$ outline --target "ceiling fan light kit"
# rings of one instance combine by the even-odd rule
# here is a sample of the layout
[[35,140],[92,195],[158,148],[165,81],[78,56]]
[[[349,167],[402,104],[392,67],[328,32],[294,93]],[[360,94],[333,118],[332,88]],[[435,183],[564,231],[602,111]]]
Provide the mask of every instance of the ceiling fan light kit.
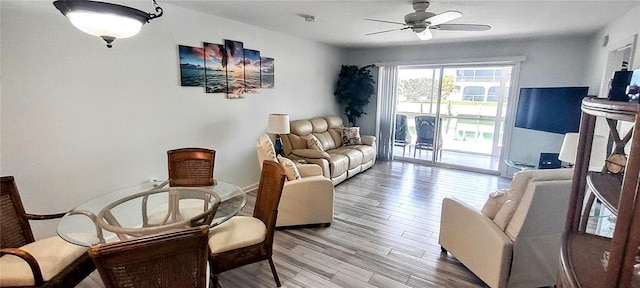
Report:
[[63,15],[65,15],[76,28],[86,33],[100,37],[106,42],[108,48],[112,48],[112,42],[118,38],[126,38],[136,35],[141,29],[143,25],[153,19],[160,17],[163,13],[163,9],[157,4],[156,0],[152,0],[157,14],[152,14],[133,8],[116,4],[95,1],[83,0],[57,0],[52,3]]
[[489,25],[475,24],[443,24],[461,17],[462,13],[458,11],[448,11],[437,14],[431,12],[427,12],[426,9],[430,6],[430,2],[425,0],[414,0],[413,5],[414,12],[409,13],[404,16],[404,23],[383,20],[371,19],[366,19],[364,20],[402,25],[405,27],[396,29],[380,31],[366,34],[364,35],[371,35],[395,31],[410,29],[416,34],[419,39],[424,40],[428,40],[432,38],[432,34],[430,30],[468,31],[485,31],[491,28]]
[[432,34],[429,29],[425,29],[424,31],[420,32],[416,32],[416,34],[420,40],[428,40],[432,38]]

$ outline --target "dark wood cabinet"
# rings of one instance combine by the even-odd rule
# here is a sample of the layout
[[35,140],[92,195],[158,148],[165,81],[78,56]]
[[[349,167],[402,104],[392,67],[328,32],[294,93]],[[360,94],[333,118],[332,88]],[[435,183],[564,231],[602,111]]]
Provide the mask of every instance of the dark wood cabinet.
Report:
[[[636,125],[640,117],[640,105],[636,103],[618,102],[595,98],[584,98],[582,105],[582,114],[577,155],[568,214],[561,251],[558,287],[640,287],[640,275],[634,271],[640,243],[640,199],[638,178],[640,173],[640,127]],[[591,148],[597,117],[606,118],[614,138],[620,138],[615,124],[620,120],[634,123],[630,140],[627,145],[631,145],[626,165],[626,170],[622,176],[609,173],[588,171]],[[604,237],[588,233],[586,228],[591,207],[596,200],[616,216],[615,227],[612,238]],[[608,252],[608,261],[604,265],[605,251]]]

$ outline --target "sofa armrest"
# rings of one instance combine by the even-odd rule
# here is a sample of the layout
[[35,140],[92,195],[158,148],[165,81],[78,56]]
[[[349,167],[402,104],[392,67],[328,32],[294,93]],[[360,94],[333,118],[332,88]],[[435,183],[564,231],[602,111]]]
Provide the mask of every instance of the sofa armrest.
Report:
[[319,165],[313,164],[297,164],[296,167],[297,167],[302,178],[313,176],[319,176],[323,175],[322,170],[322,169]]
[[330,160],[330,155],[326,152],[313,149],[294,149],[291,153],[299,157],[306,158],[317,159],[321,158],[325,159]]
[[333,219],[333,211],[334,191],[333,182],[325,177],[319,175],[286,182],[283,188],[282,195],[278,208],[278,215],[276,225],[277,227],[297,225],[331,223]]
[[376,138],[375,136],[367,135],[361,135],[361,142],[366,145],[372,146],[376,142]]
[[512,257],[513,243],[501,229],[490,219],[478,210],[467,204],[455,199],[445,198],[443,201],[439,240],[439,244],[450,252],[475,274],[491,287],[505,287]]

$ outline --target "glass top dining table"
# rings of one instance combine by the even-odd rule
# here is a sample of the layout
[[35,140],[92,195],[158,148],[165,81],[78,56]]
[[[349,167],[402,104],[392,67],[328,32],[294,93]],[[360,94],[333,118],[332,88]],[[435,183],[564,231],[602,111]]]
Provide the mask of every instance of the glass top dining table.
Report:
[[216,226],[239,213],[246,204],[245,190],[236,185],[225,181],[215,180],[213,186],[195,187],[168,187],[167,182],[145,183],[121,189],[99,196],[79,205],[67,213],[59,222],[57,228],[58,235],[67,241],[74,244],[88,247],[96,244],[116,242],[203,225]]

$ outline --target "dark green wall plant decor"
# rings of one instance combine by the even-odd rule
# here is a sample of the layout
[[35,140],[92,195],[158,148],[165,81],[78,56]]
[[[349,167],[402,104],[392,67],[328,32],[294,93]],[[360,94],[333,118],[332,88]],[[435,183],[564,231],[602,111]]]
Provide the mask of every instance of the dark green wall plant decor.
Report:
[[338,103],[345,105],[344,111],[349,122],[354,126],[356,126],[356,119],[365,114],[364,107],[370,103],[370,98],[375,92],[375,83],[369,69],[376,66],[370,65],[359,68],[354,65],[342,65],[334,93]]

